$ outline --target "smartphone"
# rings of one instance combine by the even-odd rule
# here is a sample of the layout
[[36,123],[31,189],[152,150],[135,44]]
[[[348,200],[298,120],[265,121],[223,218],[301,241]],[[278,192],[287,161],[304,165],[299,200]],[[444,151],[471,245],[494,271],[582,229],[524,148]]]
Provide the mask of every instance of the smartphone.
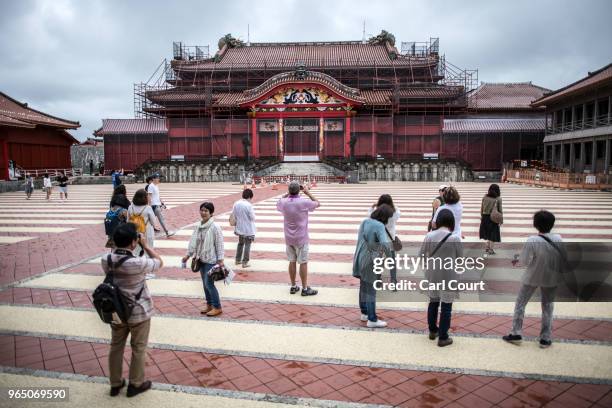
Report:
[[302,185],[300,185],[300,190],[304,190],[304,186]]

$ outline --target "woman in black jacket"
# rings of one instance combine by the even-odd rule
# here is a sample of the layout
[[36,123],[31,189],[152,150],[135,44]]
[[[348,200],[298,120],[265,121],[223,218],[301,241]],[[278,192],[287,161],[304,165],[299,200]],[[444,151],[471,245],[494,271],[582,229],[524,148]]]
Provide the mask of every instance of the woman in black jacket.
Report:
[[122,184],[114,189],[113,195],[110,202],[110,207],[119,207],[123,208],[127,210],[131,204],[127,196],[125,185]]

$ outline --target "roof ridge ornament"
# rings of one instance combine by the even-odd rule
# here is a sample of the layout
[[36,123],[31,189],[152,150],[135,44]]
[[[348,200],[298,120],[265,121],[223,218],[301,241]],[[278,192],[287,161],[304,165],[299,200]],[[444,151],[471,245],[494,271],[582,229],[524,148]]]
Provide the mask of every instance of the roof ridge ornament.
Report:
[[306,67],[304,63],[300,63],[296,68],[294,75],[297,80],[305,80],[309,73],[306,69]]

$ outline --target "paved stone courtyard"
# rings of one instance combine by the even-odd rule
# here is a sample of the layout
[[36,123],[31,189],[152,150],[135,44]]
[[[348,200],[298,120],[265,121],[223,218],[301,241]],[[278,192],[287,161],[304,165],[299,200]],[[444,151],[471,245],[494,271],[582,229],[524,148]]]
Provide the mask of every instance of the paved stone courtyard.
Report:
[[[154,390],[130,400],[130,406],[158,406],[273,407],[282,404],[322,406],[489,407],[557,406],[562,407],[612,407],[612,307],[610,303],[559,304],[555,305],[554,345],[542,351],[534,340],[539,332],[539,304],[530,304],[525,322],[526,341],[518,348],[499,339],[511,326],[513,302],[456,303],[451,328],[455,344],[442,350],[427,339],[426,302],[380,303],[379,316],[390,323],[387,329],[368,330],[359,319],[356,281],[350,273],[358,226],[380,194],[389,192],[402,212],[397,231],[404,242],[421,242],[431,212],[430,205],[438,186],[432,183],[371,183],[358,185],[320,185],[312,191],[322,204],[310,217],[310,283],[321,292],[314,298],[289,295],[281,217],[274,204],[285,189],[256,188],[254,199],[258,231],[248,270],[238,268],[235,282],[220,289],[224,313],[216,320],[200,316],[203,294],[200,277],[179,266],[202,200],[214,201],[217,220],[223,226],[227,261],[231,267],[237,241],[228,222],[228,211],[241,194],[242,186],[221,183],[161,184],[161,196],[169,208],[166,219],[178,235],[155,240],[166,266],[148,283],[157,311],[152,323],[146,375],[154,382]],[[109,398],[106,378],[110,331],[98,318],[91,303],[91,292],[103,278],[99,263],[106,239],[102,223],[112,189],[111,185],[71,186],[68,202],[60,202],[57,192],[49,203],[38,190],[28,202],[22,193],[0,194],[0,386],[70,386],[70,406],[96,405],[109,406],[126,401]],[[612,243],[612,194],[600,192],[570,192],[502,184],[505,219],[501,239],[517,247],[532,232],[531,214],[544,207],[557,215],[555,230],[569,241]],[[469,244],[478,242],[480,200],[489,184],[457,183],[464,207],[462,229]],[[494,268],[507,269],[514,251],[502,250],[489,261]],[[127,185],[129,198],[139,185]]]

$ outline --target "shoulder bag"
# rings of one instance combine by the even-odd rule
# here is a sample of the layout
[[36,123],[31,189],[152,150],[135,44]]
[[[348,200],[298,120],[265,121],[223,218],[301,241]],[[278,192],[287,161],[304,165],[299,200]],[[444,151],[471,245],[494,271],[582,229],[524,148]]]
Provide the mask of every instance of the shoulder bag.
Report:
[[201,266],[201,262],[199,258],[204,239],[202,236],[201,232],[200,232],[196,241],[196,247],[194,255],[192,259],[191,266],[191,268],[192,272],[197,273],[200,271]]
[[503,224],[503,215],[498,209],[498,200],[496,199],[495,203],[492,210],[490,214],[490,218],[492,222],[499,225]]
[[391,235],[387,229],[385,227],[385,230],[392,243],[393,249],[393,250],[397,252],[401,250],[403,246],[403,244],[397,235],[397,233],[395,238],[392,238]]
[[543,235],[539,235],[539,238],[540,237],[546,241],[557,251],[560,256],[561,260],[560,266],[560,270],[562,273],[565,272],[567,264],[567,260],[565,255],[557,245],[549,238]]

